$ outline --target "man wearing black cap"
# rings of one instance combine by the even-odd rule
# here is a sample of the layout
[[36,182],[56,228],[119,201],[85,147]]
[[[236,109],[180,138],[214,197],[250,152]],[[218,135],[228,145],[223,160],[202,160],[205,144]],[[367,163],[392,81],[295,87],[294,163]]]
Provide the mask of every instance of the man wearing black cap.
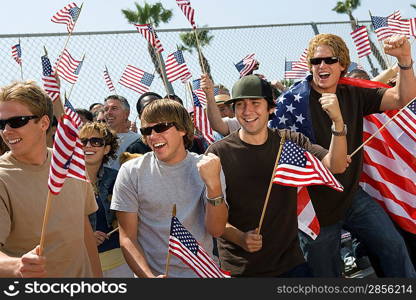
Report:
[[[229,210],[228,222],[223,235],[219,240],[219,250],[222,267],[231,271],[232,276],[267,277],[305,277],[310,275],[300,250],[297,232],[297,188],[273,184],[266,212],[260,234],[256,232],[272,174],[279,147],[281,136],[299,145],[322,160],[323,164],[334,173],[343,172],[347,166],[346,145],[345,136],[333,136],[329,151],[317,145],[311,144],[307,138],[301,134],[284,130],[274,130],[267,127],[268,119],[275,105],[270,84],[254,75],[243,77],[236,82],[232,90],[232,98],[225,104],[232,104],[236,116],[242,128],[230,134],[222,140],[210,146],[208,150],[220,157],[226,181],[226,193]],[[343,128],[343,119],[337,102],[330,101],[321,103],[336,128]]]

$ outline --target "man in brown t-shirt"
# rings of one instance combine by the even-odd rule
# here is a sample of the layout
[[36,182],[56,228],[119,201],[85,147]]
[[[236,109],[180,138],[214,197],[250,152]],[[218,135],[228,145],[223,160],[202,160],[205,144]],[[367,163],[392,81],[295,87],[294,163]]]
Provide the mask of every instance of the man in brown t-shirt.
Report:
[[87,216],[97,210],[91,184],[71,178],[67,178],[60,194],[53,197],[46,231],[44,255],[39,256],[39,243],[48,190],[48,178],[52,151],[46,147],[46,134],[50,127],[50,121],[52,117],[52,102],[45,92],[32,81],[16,82],[2,88],[0,92],[0,135],[11,150],[0,158],[0,277],[102,277],[95,239]]
[[[276,117],[272,122],[272,127],[285,128],[295,127],[313,141],[325,148],[329,145],[333,133],[330,120],[320,106],[322,99],[334,99],[338,101],[346,126],[344,133],[347,134],[348,153],[351,153],[362,144],[363,132],[363,116],[386,110],[399,109],[416,96],[416,80],[412,67],[413,63],[409,41],[403,36],[393,36],[385,40],[384,52],[397,58],[400,71],[400,83],[393,89],[372,89],[344,84],[339,82],[346,73],[350,62],[349,51],[344,41],[334,34],[319,34],[310,40],[307,58],[312,75],[292,87],[290,91],[282,95],[277,105]],[[404,241],[383,209],[365,192],[358,186],[363,163],[363,155],[361,149],[352,159],[346,172],[336,176],[344,187],[344,191],[339,193],[323,186],[307,187],[321,227],[319,236],[314,240],[301,232],[301,246],[308,264],[316,277],[341,277],[340,244],[341,228],[343,227],[354,234],[366,247],[369,252],[378,260],[384,276],[389,277],[416,277],[415,270],[410,260]],[[302,110],[302,118],[298,117]],[[290,96],[299,95],[294,98]]]
[[[273,184],[267,209],[260,234],[256,232],[259,222],[278,151],[281,136],[285,135],[286,139],[296,143],[322,160],[323,164],[335,173],[343,172],[347,166],[346,145],[345,136],[334,136],[328,151],[317,145],[312,145],[307,138],[300,134],[292,132],[271,130],[267,126],[269,115],[273,112],[274,104],[270,84],[254,75],[242,77],[232,88],[232,99],[226,104],[232,104],[237,118],[242,128],[209,147],[208,152],[212,152],[220,158],[226,181],[226,194],[229,207],[229,216],[225,231],[219,241],[219,251],[222,268],[230,271],[232,276],[263,277],[281,276],[286,277],[307,277],[309,273],[302,256],[297,235],[297,188]],[[322,101],[322,106],[331,118],[336,129],[340,131],[344,125],[337,101]],[[208,86],[206,92],[210,94],[212,86]]]

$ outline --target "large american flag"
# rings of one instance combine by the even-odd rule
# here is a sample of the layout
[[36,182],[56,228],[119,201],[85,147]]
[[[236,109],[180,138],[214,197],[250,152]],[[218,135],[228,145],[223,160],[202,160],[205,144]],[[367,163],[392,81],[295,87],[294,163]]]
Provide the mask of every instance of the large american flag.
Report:
[[200,78],[192,81],[192,87],[193,93],[195,93],[198,99],[198,100],[203,107],[206,107],[206,95],[204,91],[202,89],[200,84],[201,82]]
[[155,31],[151,25],[149,24],[134,24],[138,32],[142,34],[146,40],[150,43],[152,47],[154,47],[156,51],[160,53],[164,50],[162,45]]
[[56,23],[65,24],[67,25],[67,29],[68,33],[72,33],[73,29],[78,18],[81,10],[76,4],[72,2],[67,5],[62,9],[58,11],[55,15],[52,16],[51,21]]
[[185,62],[182,51],[178,50],[168,55],[166,62],[166,72],[168,81],[173,82],[178,79],[179,79],[183,82],[191,78],[191,74]]
[[371,50],[369,38],[366,26],[357,26],[357,28],[349,34],[351,35],[357,50],[358,56],[360,58],[371,54]]
[[79,129],[82,123],[78,115],[75,111],[67,99],[64,106],[65,113],[59,122],[56,130],[49,175],[48,186],[51,193],[56,195],[59,194],[64,184],[66,177],[70,177],[82,180],[87,181],[85,163],[85,158],[82,145],[78,135]]
[[67,49],[64,49],[60,59],[58,59],[58,66],[56,67],[56,71],[59,76],[65,80],[72,84],[75,84],[79,76],[80,71],[83,63],[83,60],[77,60],[73,58]]
[[296,66],[297,61],[286,61],[285,59],[285,66],[284,79],[300,79],[305,77],[307,73],[307,71],[294,68],[295,64]]
[[176,0],[176,2],[179,7],[182,11],[190,23],[193,29],[196,29],[194,18],[195,11],[194,10],[191,6],[191,4],[189,0]]
[[12,56],[15,61],[20,65],[22,64],[22,60],[21,57],[22,55],[20,43],[17,44],[12,46]]
[[273,182],[278,184],[297,187],[315,185],[325,185],[338,191],[343,191],[343,187],[326,167],[315,156],[291,141],[285,141],[275,173]]
[[104,80],[106,84],[110,91],[110,92],[114,92],[115,90],[115,88],[112,81],[107,68],[105,65],[104,76]]
[[374,30],[377,36],[378,40],[383,40],[393,35],[393,33],[391,29],[388,24],[388,17],[371,16],[371,20],[374,28]]
[[235,66],[238,71],[240,75],[240,78],[247,75],[252,73],[254,68],[258,63],[258,61],[254,58],[255,54],[256,53],[251,53],[243,58],[243,59],[236,64],[235,65]]
[[146,72],[136,67],[128,64],[120,79],[118,83],[130,89],[131,89],[140,94],[148,92],[154,78],[154,75]]
[[[416,115],[415,100],[413,103],[403,110],[393,122],[391,122],[364,147],[364,161],[363,170],[360,183],[364,190],[374,198],[386,211],[395,222],[403,229],[416,235],[416,119]],[[365,140],[374,133],[396,113],[395,111],[390,111],[380,114],[375,114],[365,117],[364,122],[364,133],[363,140]]]
[[58,82],[52,69],[52,67],[49,58],[45,55],[41,57],[42,67],[42,74],[43,88],[53,101],[54,101],[60,98],[60,87]]
[[220,269],[210,255],[206,252],[192,235],[181,223],[176,217],[172,217],[169,240],[169,252],[179,258],[187,265],[201,278],[231,278],[230,273]]
[[193,100],[194,116],[194,123],[195,127],[199,130],[208,143],[211,144],[215,142],[212,129],[209,122],[206,112],[199,99],[193,90],[192,94]]

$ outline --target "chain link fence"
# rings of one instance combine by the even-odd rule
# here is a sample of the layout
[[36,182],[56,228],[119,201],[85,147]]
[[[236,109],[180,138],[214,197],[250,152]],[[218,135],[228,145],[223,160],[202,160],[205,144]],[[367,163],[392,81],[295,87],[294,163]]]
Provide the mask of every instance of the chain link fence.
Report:
[[[210,43],[201,50],[209,62],[213,79],[216,84],[221,83],[230,89],[239,76],[234,64],[250,53],[255,53],[260,65],[256,72],[265,75],[268,80],[283,79],[285,60],[298,60],[309,41],[316,33],[333,33],[343,37],[350,49],[351,59],[360,64],[371,74],[367,59],[358,60],[357,53],[350,36],[351,26],[349,22],[327,22],[323,23],[312,23],[248,26],[206,28],[213,37]],[[106,65],[118,93],[126,97],[132,107],[130,119],[134,119],[137,115],[135,107],[139,94],[117,83],[128,63],[152,74],[155,70],[147,48],[147,41],[135,30],[114,32],[94,32],[74,33],[66,47],[73,57],[80,60],[85,53],[85,59],[77,82],[73,87],[62,79],[62,92],[70,93],[70,100],[75,108],[88,108],[91,103],[103,101],[110,93],[104,81],[103,72]],[[47,48],[49,59],[54,62],[63,48],[68,34],[44,34],[0,35],[0,64],[2,71],[0,84],[5,85],[14,80],[20,80],[20,67],[11,56],[11,46],[17,43],[20,37],[23,65],[23,78],[36,80],[41,84],[42,71],[40,58],[44,53],[43,46]],[[182,45],[179,35],[190,31],[189,29],[157,30],[159,38],[165,50],[162,54],[164,58]],[[193,75],[193,79],[198,78],[201,73],[198,57],[198,52],[195,50],[191,52],[185,51],[184,58]],[[172,85],[175,93],[183,99],[187,108],[191,107],[191,101],[187,95],[184,84],[177,80]],[[163,82],[155,72],[155,77],[150,89],[164,96],[166,93]],[[379,49],[381,47],[370,27],[370,21],[361,21],[360,24],[366,25],[371,33],[370,37]],[[382,71],[376,59],[372,54],[371,59],[378,72]],[[394,60],[390,59],[386,62],[391,64]]]

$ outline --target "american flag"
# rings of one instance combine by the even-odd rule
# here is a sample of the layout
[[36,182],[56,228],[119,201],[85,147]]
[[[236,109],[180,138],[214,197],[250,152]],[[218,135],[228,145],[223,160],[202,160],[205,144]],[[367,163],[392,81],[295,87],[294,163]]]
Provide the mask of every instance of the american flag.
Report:
[[192,85],[193,93],[195,93],[197,97],[200,104],[204,107],[206,107],[206,95],[204,91],[202,89],[200,85],[201,80],[199,79],[197,79],[192,81]]
[[169,252],[179,258],[187,265],[201,278],[231,278],[230,273],[220,269],[210,255],[206,252],[192,235],[181,223],[176,217],[172,217],[169,240]]
[[240,61],[236,64],[235,65],[235,66],[240,74],[240,78],[247,75],[252,73],[254,69],[254,68],[258,63],[258,61],[254,58],[255,54],[253,53],[246,56]]
[[131,65],[127,65],[127,66],[121,77],[119,81],[120,84],[130,89],[131,89],[140,94],[144,93],[148,91],[152,82],[155,76],[136,67]]
[[66,100],[64,108],[65,113],[59,122],[56,130],[49,175],[48,186],[51,193],[56,195],[59,194],[63,186],[66,177],[70,177],[82,180],[87,181],[85,163],[85,158],[82,145],[78,134],[81,123],[78,115],[73,109],[72,105]]
[[208,119],[206,112],[204,108],[201,104],[199,100],[197,95],[193,92],[192,92],[194,112],[194,123],[195,127],[199,130],[208,143],[211,144],[215,142],[215,140],[213,136],[213,132]]
[[178,79],[179,79],[183,82],[191,78],[191,74],[185,62],[182,51],[178,50],[168,55],[166,62],[166,72],[168,81],[173,82]]
[[[364,148],[364,161],[363,170],[360,183],[364,190],[374,198],[386,211],[395,222],[397,224],[406,231],[416,234],[416,207],[415,203],[416,195],[416,119],[415,100],[413,103],[401,113],[401,118],[397,117],[395,121],[391,122],[374,138]],[[374,133],[396,113],[395,111],[388,111],[381,114],[375,114],[365,117],[364,122],[364,133],[363,140],[365,140]]]
[[355,30],[350,33],[354,42],[355,45],[358,53],[358,57],[360,58],[371,54],[371,50],[369,38],[366,26],[358,26]]
[[115,91],[115,88],[112,81],[108,71],[107,67],[105,67],[104,74],[104,79],[106,84],[110,91],[111,92]]
[[386,17],[389,19],[394,19],[399,20],[401,19],[401,15],[400,10],[397,10],[395,11],[391,14]]
[[176,0],[176,2],[179,7],[183,12],[185,16],[188,20],[192,26],[193,29],[196,29],[196,27],[194,19],[194,15],[195,11],[194,10],[191,6],[191,4],[189,0]]
[[12,46],[12,56],[16,62],[20,65],[22,64],[22,60],[21,57],[22,55],[20,43],[16,44],[17,45]]
[[316,239],[320,232],[320,225],[318,220],[311,200],[308,191],[306,187],[298,187],[297,196],[297,208],[298,224],[298,228],[309,236],[313,239]]
[[162,45],[155,31],[151,25],[149,24],[135,24],[135,26],[139,33],[141,33],[144,37],[151,45],[151,46],[155,48],[156,51],[160,53],[164,50]]
[[286,141],[284,144],[275,174],[273,182],[278,184],[297,187],[301,186],[318,185],[325,185],[339,191],[343,191],[343,187],[326,167],[313,155],[291,141]]
[[77,60],[73,58],[67,49],[64,49],[60,59],[58,61],[59,64],[56,69],[57,74],[62,78],[72,84],[75,84],[78,78],[83,62],[83,60]]
[[285,69],[284,78],[287,79],[300,79],[306,76],[307,72],[303,70],[295,69],[294,70],[294,65],[298,62],[294,61],[285,61]]
[[302,71],[309,72],[309,68],[307,60],[307,55],[308,49],[304,49],[304,50],[300,57],[298,61],[294,62],[293,66],[293,70],[300,71],[298,70]]
[[406,19],[388,19],[388,25],[390,29],[393,34],[406,35],[404,36],[410,37],[411,33],[411,27],[410,29],[411,23],[410,25],[410,20]]
[[371,16],[371,20],[374,28],[374,30],[377,36],[378,40],[383,40],[393,35],[393,33],[388,25],[388,17]]
[[73,29],[78,18],[81,10],[76,4],[72,2],[67,5],[62,9],[58,11],[55,15],[52,16],[51,21],[56,23],[65,24],[67,25],[67,29],[68,33],[72,33]]
[[52,69],[52,67],[49,58],[45,55],[41,57],[42,67],[42,74],[43,88],[53,101],[54,101],[60,98],[60,87],[58,82]]
[[416,18],[413,18],[409,19],[410,26],[409,24],[410,30],[409,28],[410,32],[410,35],[415,36],[416,36]]

